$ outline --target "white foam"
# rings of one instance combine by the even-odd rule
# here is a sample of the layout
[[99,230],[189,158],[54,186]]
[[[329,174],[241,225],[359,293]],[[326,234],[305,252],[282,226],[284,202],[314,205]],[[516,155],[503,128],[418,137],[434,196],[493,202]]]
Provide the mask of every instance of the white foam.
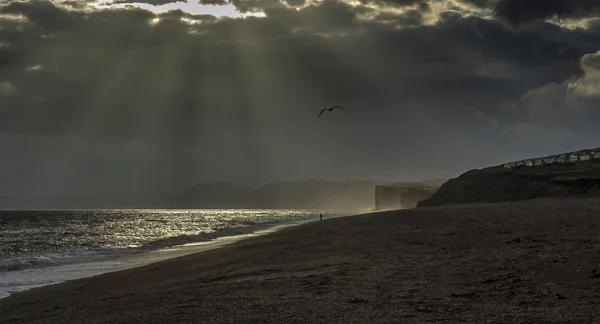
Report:
[[233,236],[222,237],[208,242],[204,242],[190,243],[166,248],[159,250],[146,252],[122,257],[118,260],[120,265],[118,270],[122,270],[142,266],[149,264],[179,257],[187,255],[211,250],[251,237],[263,235],[277,231],[284,228],[306,223],[312,221],[299,221],[297,222],[282,224],[276,226],[251,233]]
[[288,227],[311,221],[299,221],[301,222],[288,223],[279,225],[252,233],[218,238],[214,240],[206,242],[192,243],[170,247],[159,250],[124,256],[117,259],[108,261],[75,263],[42,268],[33,268],[17,271],[0,272],[0,298],[6,297],[12,294],[30,289],[72,280],[94,276],[105,273],[138,267],[165,260],[214,249],[247,238],[267,234]]
[[114,261],[105,261],[101,262],[95,262],[72,264],[43,268],[35,268],[17,271],[4,272],[0,273],[0,298],[6,297],[10,294],[34,288],[71,280],[93,276],[112,271],[118,269],[120,262]]

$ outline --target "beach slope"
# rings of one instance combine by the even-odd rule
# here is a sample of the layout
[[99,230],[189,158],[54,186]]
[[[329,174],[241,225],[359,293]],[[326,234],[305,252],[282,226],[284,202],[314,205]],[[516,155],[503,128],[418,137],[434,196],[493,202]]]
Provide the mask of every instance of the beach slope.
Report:
[[599,323],[600,316],[600,198],[582,199],[545,199],[499,204],[460,205],[385,212],[326,220],[285,229],[275,233],[242,241],[214,250],[127,270],[35,289],[0,300],[0,323],[413,323],[436,322],[501,323]]

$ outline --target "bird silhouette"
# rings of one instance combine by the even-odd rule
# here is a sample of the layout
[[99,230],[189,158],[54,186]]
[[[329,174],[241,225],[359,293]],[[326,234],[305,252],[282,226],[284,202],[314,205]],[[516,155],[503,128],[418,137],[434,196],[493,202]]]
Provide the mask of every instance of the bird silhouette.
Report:
[[320,117],[325,111],[329,111],[331,112],[336,108],[338,108],[344,110],[344,108],[340,106],[336,105],[329,108],[325,108],[321,110],[318,116]]

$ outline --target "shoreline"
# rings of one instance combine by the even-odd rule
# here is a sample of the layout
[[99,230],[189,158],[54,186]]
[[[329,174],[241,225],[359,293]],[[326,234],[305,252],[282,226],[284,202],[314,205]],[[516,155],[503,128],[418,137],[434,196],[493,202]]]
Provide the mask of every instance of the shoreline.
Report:
[[[306,220],[304,221],[297,221],[275,225],[271,227],[260,229],[254,232],[250,233],[231,236],[220,237],[210,241],[199,242],[173,246],[156,250],[121,256],[114,261],[124,263],[112,272],[114,272],[136,268],[163,261],[179,258],[185,256],[218,249],[231,244],[251,238],[270,234],[283,229],[317,221],[319,220]],[[337,216],[341,218],[346,216]]]
[[183,256],[138,267],[22,292],[0,300],[0,322],[13,323],[268,323],[398,323],[450,322],[487,323],[599,323],[600,316],[600,198],[582,199],[545,199],[489,205],[483,204],[379,212],[303,224],[228,244],[218,249]]
[[[82,279],[91,278],[104,274],[142,267],[151,264],[207,251],[218,249],[233,243],[255,237],[269,234],[282,229],[316,221],[319,220],[304,220],[283,223],[264,228],[260,228],[253,232],[236,235],[219,237],[213,240],[183,244],[147,251],[130,254],[122,255],[114,259],[101,260],[67,264],[41,268],[33,268],[4,273],[8,277],[18,277],[26,274],[37,279],[27,284],[24,284],[14,291],[7,291],[5,295],[0,294],[0,300],[6,299],[12,295],[44,287]],[[35,274],[45,271],[46,275],[40,277]]]

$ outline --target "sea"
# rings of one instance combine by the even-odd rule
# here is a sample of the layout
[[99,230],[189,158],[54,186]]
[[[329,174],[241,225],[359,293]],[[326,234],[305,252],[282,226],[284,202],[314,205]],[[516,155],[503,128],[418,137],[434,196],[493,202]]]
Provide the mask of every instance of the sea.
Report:
[[[0,298],[25,290],[37,287],[129,268],[218,247],[245,237],[262,234],[283,227],[318,220],[320,212],[314,210],[202,209],[188,210],[132,209],[116,209],[112,210],[72,210],[0,211]],[[323,213],[326,218],[350,215],[347,211]]]

